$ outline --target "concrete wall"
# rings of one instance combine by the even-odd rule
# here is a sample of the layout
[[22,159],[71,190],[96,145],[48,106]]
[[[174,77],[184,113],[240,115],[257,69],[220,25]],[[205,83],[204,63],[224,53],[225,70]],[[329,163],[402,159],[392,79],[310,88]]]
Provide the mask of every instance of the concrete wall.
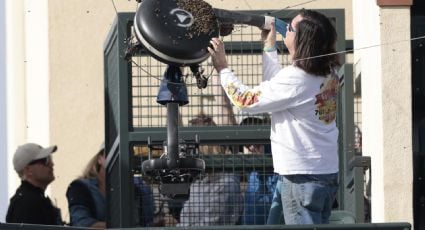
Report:
[[413,223],[412,202],[413,186],[412,150],[412,110],[411,69],[410,14],[410,9],[407,7],[386,7],[380,9],[381,21],[381,26],[382,44],[393,43],[392,45],[387,45],[381,46],[382,58],[381,69],[382,67],[382,74],[383,122],[383,133],[384,137],[383,146],[383,170],[385,213],[384,220],[393,221],[399,221],[404,220]]
[[[70,1],[50,0],[9,0],[7,8],[7,17],[11,24],[7,32],[9,50],[7,64],[10,68],[7,73],[8,103],[7,107],[8,123],[8,161],[11,162],[11,157],[17,145],[29,141],[35,141],[45,145],[57,144],[59,148],[54,157],[56,179],[49,188],[50,196],[62,210],[63,217],[69,222],[69,217],[65,195],[68,184],[82,173],[83,167],[95,153],[104,137],[103,74],[103,43],[116,14],[112,1],[98,0],[74,0]],[[209,2],[213,7],[233,10],[251,10],[295,8],[314,8],[327,9],[346,8],[346,38],[351,40],[351,0],[318,1],[295,7],[294,6],[307,1],[297,0],[286,1],[276,0],[261,1],[255,0],[236,0],[232,1],[210,0]],[[10,178],[7,190],[10,198],[19,183],[12,166],[6,170],[2,169]],[[117,10],[131,12],[136,11],[136,1],[114,0]]]
[[[360,71],[362,79],[362,98],[368,98],[362,101],[363,145],[363,154],[371,156],[372,162],[372,222],[407,221],[413,224],[412,193],[412,175],[411,96],[411,55],[409,37],[410,39],[410,12],[408,7],[387,7],[381,8],[377,6],[375,1],[353,1],[353,25],[354,46],[356,50],[354,54],[354,62],[357,66],[356,71]],[[381,43],[381,46],[374,46]],[[372,46],[371,48],[363,49]]]

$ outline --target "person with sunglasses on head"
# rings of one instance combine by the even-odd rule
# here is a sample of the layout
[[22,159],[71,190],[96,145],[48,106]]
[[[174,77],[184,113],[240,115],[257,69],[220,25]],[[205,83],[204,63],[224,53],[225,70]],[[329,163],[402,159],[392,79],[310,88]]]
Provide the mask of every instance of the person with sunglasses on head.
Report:
[[[76,227],[80,227],[104,229],[107,227],[107,211],[106,188],[106,168],[107,164],[106,160],[105,143],[102,142],[98,151],[91,158],[85,167],[81,176],[71,182],[67,189],[66,194],[70,216],[70,225]],[[134,178],[133,181],[135,185],[135,194],[139,194],[135,198],[137,210],[135,210],[137,214],[134,218],[135,223],[143,227],[153,225],[155,208],[152,191],[151,187],[140,178]]]
[[106,228],[106,217],[107,213],[106,200],[106,161],[104,147],[104,143],[102,143],[99,149],[86,165],[82,175],[78,178],[72,181],[67,190],[66,195],[68,202],[70,217],[70,225],[78,227]]
[[49,197],[44,194],[47,187],[55,178],[53,168],[54,164],[50,155],[57,151],[57,146],[51,146],[47,148],[44,148],[37,144],[32,143],[28,143],[18,147],[14,155],[13,160],[14,169],[15,169],[21,179],[21,184],[16,191],[15,195],[11,198],[6,217],[6,223],[21,223],[47,225],[63,225],[63,223],[59,209],[53,205]]
[[329,222],[329,218],[338,187],[338,130],[336,126],[337,100],[339,81],[336,70],[340,65],[336,52],[337,33],[329,19],[319,12],[302,9],[288,25],[284,41],[293,64],[282,69],[276,50],[276,27],[272,24],[270,30],[263,30],[261,36],[264,44],[263,61],[263,81],[257,86],[250,88],[243,84],[229,68],[225,54],[224,43],[218,38],[213,38],[208,49],[212,57],[214,67],[219,74],[222,86],[232,103],[244,112],[253,113],[259,113],[270,112],[272,117],[271,122],[271,143],[274,171],[279,175],[269,214],[268,224],[280,224],[278,216],[282,213],[286,224],[324,224]]

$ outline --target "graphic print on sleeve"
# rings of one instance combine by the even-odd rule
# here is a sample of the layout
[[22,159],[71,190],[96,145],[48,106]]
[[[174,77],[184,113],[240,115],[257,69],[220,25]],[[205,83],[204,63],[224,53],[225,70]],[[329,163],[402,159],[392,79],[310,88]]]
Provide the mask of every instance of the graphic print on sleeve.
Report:
[[316,107],[315,114],[318,118],[320,120],[328,124],[334,121],[336,117],[337,103],[337,97],[339,86],[339,81],[337,75],[332,75],[328,77],[320,87],[320,93],[316,95],[316,101],[315,103]]
[[259,96],[261,95],[261,91],[245,90],[241,88],[237,85],[230,83],[225,90],[227,92],[233,103],[235,105],[240,108],[247,107],[259,101]]

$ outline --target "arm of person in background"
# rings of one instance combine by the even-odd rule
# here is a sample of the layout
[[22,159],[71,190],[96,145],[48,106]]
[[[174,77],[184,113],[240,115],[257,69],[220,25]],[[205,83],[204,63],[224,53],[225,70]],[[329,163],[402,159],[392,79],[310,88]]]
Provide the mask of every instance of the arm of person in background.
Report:
[[101,228],[106,228],[106,222],[98,220],[94,217],[95,209],[95,205],[92,197],[89,190],[83,182],[77,180],[72,182],[68,189],[66,193],[69,209],[71,221],[72,226],[86,227]]

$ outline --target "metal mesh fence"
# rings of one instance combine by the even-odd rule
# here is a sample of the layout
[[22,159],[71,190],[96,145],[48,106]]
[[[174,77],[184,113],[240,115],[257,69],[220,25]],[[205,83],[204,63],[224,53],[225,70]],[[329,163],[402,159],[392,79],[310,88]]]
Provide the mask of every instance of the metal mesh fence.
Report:
[[205,154],[200,157],[206,161],[206,172],[192,182],[190,186],[190,196],[183,195],[172,197],[165,196],[160,191],[162,186],[148,178],[136,173],[135,180],[140,185],[136,197],[144,202],[138,204],[140,210],[153,210],[152,212],[146,211],[139,214],[143,226],[164,226],[169,227],[173,226],[238,225],[264,225],[266,222],[272,198],[272,194],[277,178],[272,172],[270,154],[265,156],[252,154],[242,155],[214,154],[216,155]]
[[[250,115],[239,112],[231,107],[221,88],[218,77],[213,69],[211,61],[207,60],[201,66],[203,70],[203,74],[209,79],[207,88],[203,89],[198,89],[195,78],[190,75],[192,75],[188,67],[183,69],[183,73],[188,94],[190,104],[180,107],[180,125],[184,127],[191,125],[191,120],[203,115],[207,116],[214,121],[206,126],[214,125],[226,126],[239,125],[242,119]],[[161,80],[164,72],[167,66],[151,57],[146,55],[134,56],[132,62],[132,114],[133,112],[132,125],[133,128],[163,127],[166,125],[166,107],[156,103],[156,98]],[[262,72],[261,68],[262,64],[262,52],[257,48],[261,45],[259,40],[260,34],[260,30],[252,27],[237,27],[231,35],[223,38],[226,43],[227,54],[229,65],[232,69],[245,84],[252,87],[261,81]],[[288,55],[281,55],[283,64],[289,64]],[[283,51],[283,44],[280,49]]]
[[[196,150],[197,156],[206,162],[206,171],[190,184],[190,195],[183,195],[171,197],[166,196],[161,193],[161,186],[150,178],[142,176],[140,166],[143,160],[160,157],[164,151],[164,147],[161,143],[149,146],[136,144],[133,148],[134,164],[133,168],[136,196],[141,202],[137,204],[140,226],[190,226],[250,224],[262,225],[266,223],[272,197],[273,187],[277,178],[272,171],[272,163],[270,145],[266,143],[260,144],[237,144],[230,141],[220,144],[207,144],[201,142]],[[217,126],[224,127],[245,125],[263,126],[268,129],[270,119],[268,114],[258,115],[243,114],[231,106],[221,87],[218,77],[214,71],[211,61],[207,60],[201,65],[203,72],[209,79],[207,89],[198,89],[195,78],[191,76],[189,68],[184,68],[183,73],[190,103],[179,108],[180,116],[179,127],[210,127]],[[140,54],[132,58],[132,115],[131,127],[146,130],[163,127],[167,124],[166,107],[157,103],[156,99],[162,76],[167,66],[147,55]],[[253,86],[259,83],[262,77],[262,52],[260,40],[260,30],[252,27],[236,27],[232,35],[222,38],[225,41],[229,66],[246,85]],[[283,43],[279,41],[282,60],[282,64],[289,64],[288,55],[284,54]],[[256,133],[252,133],[254,140]]]

